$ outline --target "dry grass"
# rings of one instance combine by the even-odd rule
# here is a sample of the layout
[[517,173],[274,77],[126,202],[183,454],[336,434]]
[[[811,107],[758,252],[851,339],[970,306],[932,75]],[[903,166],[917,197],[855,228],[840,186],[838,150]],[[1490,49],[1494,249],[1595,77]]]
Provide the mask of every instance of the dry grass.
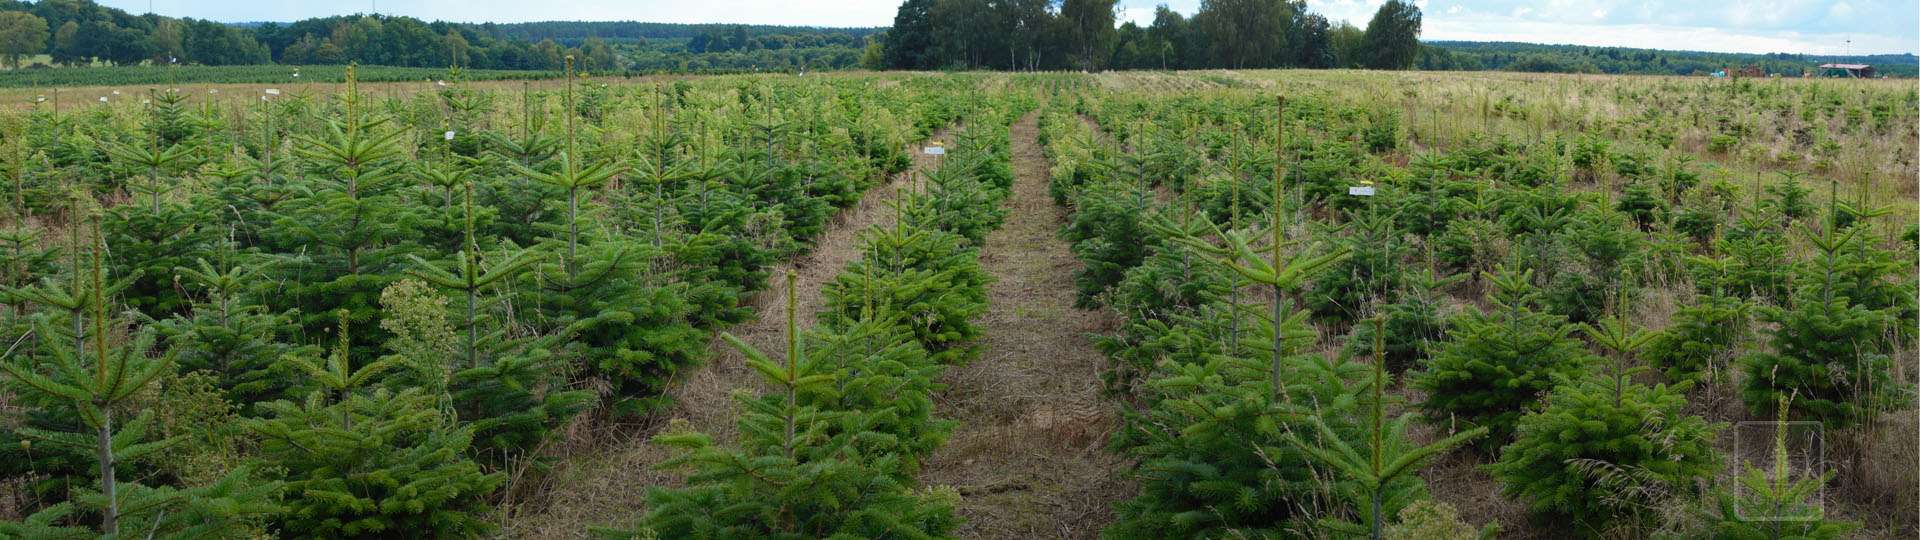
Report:
[[984,354],[972,363],[949,370],[942,381],[948,387],[936,400],[939,414],[963,422],[945,446],[931,456],[921,477],[926,485],[952,485],[963,496],[958,509],[965,521],[957,535],[966,538],[1094,538],[1111,516],[1111,504],[1133,493],[1124,459],[1104,451],[1104,441],[1117,424],[1111,405],[1101,397],[1099,371],[1106,361],[1091,344],[1091,334],[1111,329],[1114,322],[1107,313],[1075,310],[1071,276],[1078,263],[1055,233],[1064,217],[1047,195],[1047,165],[1037,144],[1035,118],[1028,117],[1012,127],[1015,180],[1009,220],[988,237],[981,262],[998,280],[989,289],[990,310],[984,319]]

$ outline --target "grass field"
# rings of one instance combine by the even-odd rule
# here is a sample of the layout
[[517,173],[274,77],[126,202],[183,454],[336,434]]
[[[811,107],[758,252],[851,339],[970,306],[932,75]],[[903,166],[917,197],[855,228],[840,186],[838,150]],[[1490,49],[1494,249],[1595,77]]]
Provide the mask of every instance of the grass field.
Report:
[[[0,401],[0,536],[92,535],[117,525],[185,537],[210,529],[257,537],[406,531],[445,537],[631,537],[1292,538],[1470,538],[1497,522],[1498,538],[1909,537],[1920,533],[1916,264],[1920,266],[1920,94],[1903,81],[1324,71],[750,75],[436,82],[443,71],[368,69],[351,86],[329,82],[345,73],[244,68],[193,81],[104,74],[48,87],[1,75],[0,169],[7,199],[0,253],[0,341],[10,344]],[[106,511],[88,493],[114,488],[131,503]],[[1773,430],[1820,425],[1817,447]]]

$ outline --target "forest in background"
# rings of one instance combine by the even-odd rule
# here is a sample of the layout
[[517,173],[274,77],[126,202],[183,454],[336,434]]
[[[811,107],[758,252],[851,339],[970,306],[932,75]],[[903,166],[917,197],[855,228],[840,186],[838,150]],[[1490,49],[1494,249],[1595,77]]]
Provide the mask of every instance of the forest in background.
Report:
[[[1824,62],[1869,63],[1887,76],[1913,77],[1920,59],[1911,54],[1834,56],[1723,53],[1500,42],[1419,41],[1421,13],[1412,3],[1389,2],[1363,27],[1314,13],[1300,0],[1208,0],[1191,16],[1161,6],[1149,24],[1115,23],[1113,0],[906,0],[890,28],[838,28],[791,26],[564,21],[469,24],[380,15],[349,15],[280,22],[231,23],[130,13],[85,0],[0,1],[0,55],[12,66],[308,66],[352,64],[463,70],[559,71],[566,56],[577,57],[580,68],[593,73],[706,73],[864,69],[959,70],[1063,70],[1337,68],[1459,70],[1672,75],[1699,75],[1730,67],[1756,66],[1770,74],[1795,76]],[[90,81],[96,84],[134,84],[169,80],[151,72],[52,75],[35,69],[0,75],[0,87]],[[217,77],[235,76],[230,82],[270,82],[283,74],[225,69]]]

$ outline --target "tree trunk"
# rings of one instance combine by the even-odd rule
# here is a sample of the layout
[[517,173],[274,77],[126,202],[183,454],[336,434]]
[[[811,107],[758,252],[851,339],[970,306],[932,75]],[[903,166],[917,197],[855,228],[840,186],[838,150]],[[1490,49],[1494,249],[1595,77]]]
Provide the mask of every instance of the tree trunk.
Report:
[[112,410],[105,404],[96,400],[95,405],[101,409],[102,423],[96,430],[96,458],[99,465],[101,493],[106,499],[106,504],[102,518],[102,532],[106,535],[117,535],[119,514],[114,459],[112,445]]

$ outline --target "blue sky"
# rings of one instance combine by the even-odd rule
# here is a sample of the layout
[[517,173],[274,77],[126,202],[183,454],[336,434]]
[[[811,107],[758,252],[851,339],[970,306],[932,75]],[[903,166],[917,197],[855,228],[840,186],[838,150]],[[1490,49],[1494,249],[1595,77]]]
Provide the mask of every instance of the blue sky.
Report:
[[[1496,40],[1742,52],[1791,52],[1819,54],[1913,52],[1920,49],[1920,1],[1903,0],[1416,0],[1425,13],[1423,39]],[[228,21],[293,20],[310,17],[373,11],[378,1],[378,12],[438,20],[515,22],[537,20],[639,20],[663,22],[711,22],[840,26],[888,26],[900,0],[565,0],[538,2],[515,0],[97,0],[139,14],[151,9],[162,14]],[[1307,0],[1310,8],[1335,20],[1347,20],[1362,26],[1383,0]],[[1122,18],[1150,22],[1155,4],[1165,3],[1177,11],[1192,14],[1201,0],[1121,0]]]

